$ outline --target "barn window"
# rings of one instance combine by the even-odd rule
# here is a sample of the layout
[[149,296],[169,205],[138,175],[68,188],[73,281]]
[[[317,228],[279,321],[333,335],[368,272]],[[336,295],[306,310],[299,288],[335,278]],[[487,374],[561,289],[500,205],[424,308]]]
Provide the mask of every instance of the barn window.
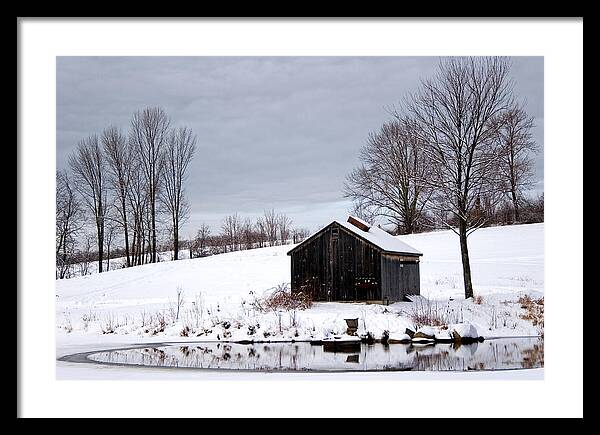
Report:
[[332,238],[333,240],[337,240],[339,237],[339,228],[332,228]]

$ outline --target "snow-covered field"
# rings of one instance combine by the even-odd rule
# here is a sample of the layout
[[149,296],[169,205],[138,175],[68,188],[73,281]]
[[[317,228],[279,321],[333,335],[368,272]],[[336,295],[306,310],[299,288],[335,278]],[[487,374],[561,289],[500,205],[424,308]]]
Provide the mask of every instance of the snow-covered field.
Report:
[[[464,300],[458,237],[449,230],[400,237],[403,241],[424,253],[421,264],[421,294],[430,301],[417,303],[398,303],[388,306],[357,303],[315,303],[309,310],[284,312],[261,312],[253,307],[253,300],[267,294],[273,287],[290,281],[290,258],[286,254],[294,245],[281,246],[229,253],[197,259],[158,263],[65,280],[56,281],[57,356],[88,349],[107,347],[117,344],[157,341],[214,340],[249,340],[320,339],[344,333],[346,327],[345,318],[359,318],[359,333],[371,332],[377,338],[387,329],[391,338],[401,338],[406,328],[415,329],[414,314],[419,308],[434,311],[450,325],[469,321],[483,337],[539,335],[543,329],[520,317],[525,313],[518,301],[520,296],[542,297],[544,289],[544,224],[482,228],[470,236],[469,243],[475,295],[481,300]],[[183,290],[183,303],[177,316],[177,289]],[[59,363],[59,377],[68,377],[64,370],[74,364]],[[437,328],[436,335],[448,334],[444,329]]]

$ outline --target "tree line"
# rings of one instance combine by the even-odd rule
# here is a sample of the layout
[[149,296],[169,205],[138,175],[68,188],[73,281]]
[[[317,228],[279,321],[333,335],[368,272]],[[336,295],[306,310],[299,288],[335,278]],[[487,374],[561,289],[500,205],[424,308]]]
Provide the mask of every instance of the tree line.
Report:
[[236,213],[225,217],[221,224],[220,233],[212,234],[209,226],[203,223],[198,230],[196,235],[193,239],[186,242],[189,250],[189,257],[194,258],[229,252],[302,242],[309,234],[309,230],[304,228],[297,228],[292,226],[292,220],[285,213],[277,214],[274,209],[264,210],[263,215],[255,219],[240,216]]
[[306,229],[292,228],[292,220],[286,215],[268,209],[256,221],[240,217],[237,213],[224,217],[219,234],[211,234],[210,227],[203,223],[194,238],[187,240],[180,238],[180,228],[189,219],[190,209],[185,193],[188,170],[195,153],[197,138],[189,127],[172,127],[170,118],[161,107],[148,107],[134,113],[126,132],[115,126],[108,126],[101,133],[82,138],[68,160],[68,168],[56,172],[56,278],[70,278],[74,274],[86,275],[91,272],[91,263],[96,261],[99,274],[110,267],[110,259],[123,257],[122,268],[160,261],[160,252],[172,252],[172,260],[178,260],[181,252],[188,251],[191,258],[243,249],[299,242],[309,234]]
[[[148,107],[133,113],[127,133],[115,126],[108,126],[99,134],[93,134],[79,141],[75,150],[69,157],[67,169],[57,172],[56,223],[56,242],[57,278],[64,278],[69,276],[73,262],[92,255],[97,259],[99,272],[103,271],[105,259],[110,259],[111,244],[120,237],[124,245],[125,267],[157,261],[158,244],[160,225],[172,241],[176,260],[179,252],[179,230],[189,215],[189,206],[186,199],[184,187],[189,165],[193,158],[196,146],[196,137],[188,127],[172,127],[170,118],[161,107]],[[92,224],[95,249],[90,247],[91,234],[81,232]]]
[[343,193],[354,201],[353,212],[366,220],[383,219],[394,225],[396,234],[407,234],[434,228],[449,228],[459,236],[466,298],[473,296],[467,238],[474,231],[489,224],[543,221],[543,195],[532,199],[525,194],[533,185],[533,154],[539,150],[532,136],[534,121],[514,95],[514,84],[509,76],[510,60],[500,57],[442,58],[435,75],[423,80],[417,89],[389,111],[390,118],[379,130],[370,134],[360,152],[360,165],[347,175]]

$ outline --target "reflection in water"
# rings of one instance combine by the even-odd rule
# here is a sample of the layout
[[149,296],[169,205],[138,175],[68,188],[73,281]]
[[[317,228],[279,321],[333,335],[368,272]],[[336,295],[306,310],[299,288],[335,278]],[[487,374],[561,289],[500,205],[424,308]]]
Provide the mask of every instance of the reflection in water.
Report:
[[536,338],[490,340],[466,345],[454,344],[417,345],[413,344],[369,345],[363,344],[351,353],[325,351],[323,346],[315,346],[308,343],[276,343],[262,344],[208,343],[151,347],[142,347],[93,353],[89,357],[92,361],[158,367],[175,367],[272,371],[383,371],[388,370],[449,371],[517,369],[544,367],[544,353],[543,340]]
[[360,362],[359,357],[361,355],[357,354],[355,355],[348,355],[346,359],[346,362],[349,363],[358,363]]

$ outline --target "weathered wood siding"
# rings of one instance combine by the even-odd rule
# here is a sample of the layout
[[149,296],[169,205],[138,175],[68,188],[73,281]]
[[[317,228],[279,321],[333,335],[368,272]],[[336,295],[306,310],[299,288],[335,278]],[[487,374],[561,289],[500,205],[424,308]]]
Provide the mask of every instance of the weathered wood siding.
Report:
[[291,285],[292,291],[308,291],[312,293],[314,300],[327,301],[381,300],[381,257],[380,250],[360,239],[336,223],[332,223],[313,239],[308,241],[291,254]]
[[402,301],[405,295],[415,294],[416,295],[420,294],[420,278],[419,263],[415,258],[405,257],[398,255],[382,254],[381,259],[381,269],[382,295],[383,299],[387,298],[391,301]]

